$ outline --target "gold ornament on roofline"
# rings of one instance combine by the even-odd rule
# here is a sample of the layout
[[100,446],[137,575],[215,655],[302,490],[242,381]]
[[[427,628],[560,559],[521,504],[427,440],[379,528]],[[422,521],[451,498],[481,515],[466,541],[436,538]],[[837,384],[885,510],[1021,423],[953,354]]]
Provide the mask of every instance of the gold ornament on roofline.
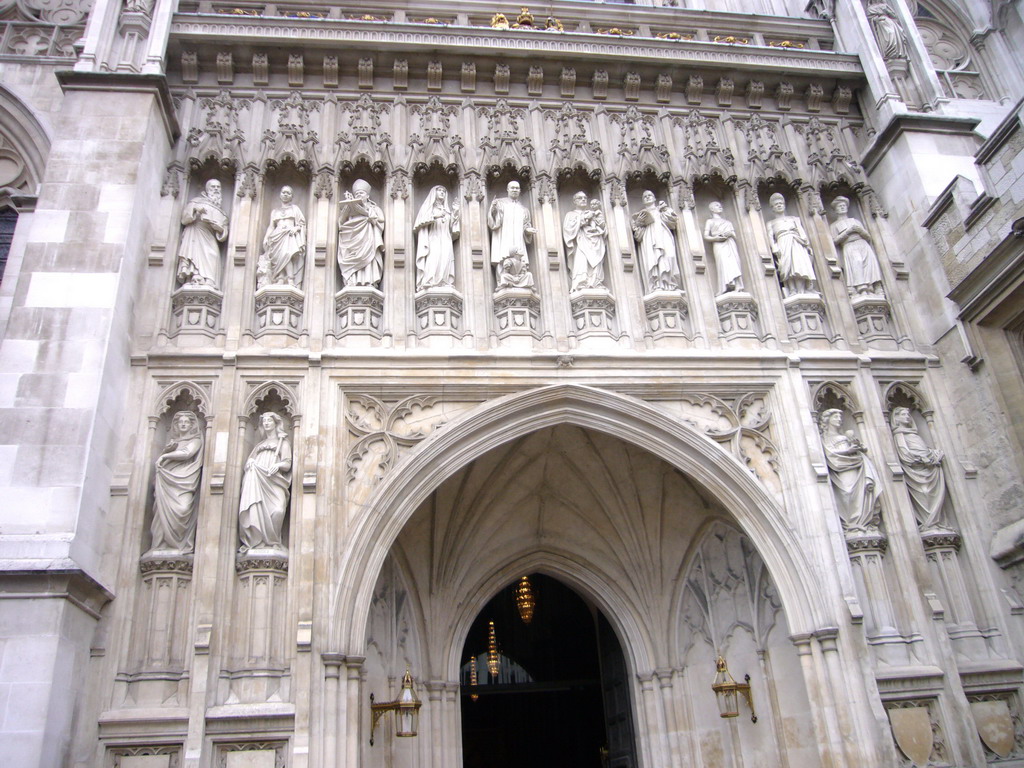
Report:
[[502,13],[498,12],[493,15],[490,24],[491,28],[501,30],[507,30],[510,28],[510,24],[506,16]]
[[519,29],[534,29],[534,17],[527,7],[521,7],[521,11],[517,18],[516,22],[512,27]]
[[635,35],[635,30],[624,29],[616,27],[610,28],[602,28],[597,30],[597,34],[623,36],[630,36]]
[[801,49],[805,48],[805,44],[800,42],[795,42],[787,40],[780,41],[769,41],[769,47],[792,48]]
[[693,40],[694,38],[693,34],[686,34],[675,32],[660,32],[655,35],[656,38],[676,41],[682,41]]
[[712,41],[716,43],[736,44],[745,45],[749,43],[749,38],[742,38],[734,36],[715,36]]
[[564,31],[563,23],[558,19],[552,16],[546,18],[545,27],[545,31],[556,31],[560,32]]
[[350,17],[350,20],[367,21],[387,21],[387,19],[383,17],[379,17],[369,14],[362,14],[364,15]]

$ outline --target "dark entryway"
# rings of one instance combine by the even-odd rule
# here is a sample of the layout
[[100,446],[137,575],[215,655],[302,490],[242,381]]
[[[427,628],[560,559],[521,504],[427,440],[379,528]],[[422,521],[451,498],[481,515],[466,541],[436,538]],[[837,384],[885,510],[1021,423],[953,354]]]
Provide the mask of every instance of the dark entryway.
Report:
[[[635,765],[630,703],[623,652],[614,632],[602,613],[555,579],[531,573],[528,591],[517,581],[499,592],[476,617],[463,650],[462,692],[463,766],[469,768],[629,768]],[[532,600],[532,616],[527,624],[526,616],[527,593]]]

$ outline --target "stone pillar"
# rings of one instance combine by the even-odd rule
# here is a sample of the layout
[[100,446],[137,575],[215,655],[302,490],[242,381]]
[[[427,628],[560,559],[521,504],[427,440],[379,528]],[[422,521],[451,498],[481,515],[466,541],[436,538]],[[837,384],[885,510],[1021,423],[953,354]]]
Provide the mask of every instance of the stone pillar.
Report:
[[955,652],[966,659],[977,661],[989,656],[985,639],[979,629],[958,554],[962,541],[959,533],[949,530],[937,530],[923,533],[922,540],[932,577],[933,586],[938,592],[944,609],[943,618]]
[[[112,596],[103,584],[113,584],[117,558],[102,560],[108,528],[105,521],[114,468],[111,463],[128,389],[133,307],[143,298],[136,295],[151,233],[147,226],[178,129],[163,78],[64,71],[57,76],[65,92],[61,114],[54,122],[53,140],[12,301],[7,332],[0,344],[0,367],[7,379],[0,395],[0,427],[7,470],[0,481],[5,502],[0,512],[0,596],[0,641],[6,645],[0,680],[16,704],[0,731],[7,763],[27,767],[68,765],[75,703],[85,700],[86,670],[100,608]],[[82,142],[83,135],[108,137],[104,141]]]
[[857,534],[848,534],[846,540],[854,578],[865,607],[865,631],[869,644],[875,647],[881,661],[891,664],[907,664],[909,660],[904,639],[899,633],[884,564],[884,554],[888,545],[887,539],[879,532],[865,532]]

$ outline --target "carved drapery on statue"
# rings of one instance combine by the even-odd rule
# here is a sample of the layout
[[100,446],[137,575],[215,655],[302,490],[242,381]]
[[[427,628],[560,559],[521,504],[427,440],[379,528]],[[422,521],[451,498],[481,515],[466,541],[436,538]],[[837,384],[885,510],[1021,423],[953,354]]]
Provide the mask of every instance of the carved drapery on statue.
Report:
[[353,183],[351,193],[347,193],[340,204],[339,226],[338,262],[346,286],[378,286],[383,276],[383,257],[384,251],[383,232],[385,223],[382,209],[369,199],[370,184],[360,178]]
[[718,287],[716,291],[716,295],[736,290],[742,290],[743,286],[740,256],[737,244],[735,227],[732,222],[722,217],[723,207],[720,202],[714,201],[708,206],[712,216],[705,223],[704,240],[710,243],[716,267]]
[[843,196],[838,196],[831,205],[838,217],[830,226],[831,235],[842,256],[842,267],[848,288],[857,294],[882,293],[882,276],[877,255],[871,243],[870,236],[859,219],[846,216],[849,209],[849,199]]
[[178,411],[172,418],[168,443],[155,463],[153,516],[151,524],[151,551],[170,551],[180,554],[190,553],[194,550],[197,516],[196,504],[204,455],[204,442],[197,415],[190,411]]
[[183,226],[179,247],[177,274],[179,282],[183,284],[219,288],[221,272],[221,260],[220,243],[226,240],[228,233],[228,218],[222,207],[221,183],[214,178],[204,184],[204,193],[190,200],[185,206],[180,220]]
[[527,243],[531,242],[536,231],[533,225],[529,209],[520,202],[520,183],[512,180],[507,186],[507,197],[497,198],[492,201],[488,209],[487,224],[491,232],[491,245],[490,256],[491,264],[496,266],[496,275],[500,284],[502,274],[507,273],[516,287],[528,287],[533,285],[533,277],[529,269]]
[[819,426],[830,478],[839,512],[844,528],[848,533],[869,531],[876,528],[879,514],[880,483],[878,474],[871,459],[867,455],[867,449],[852,430],[842,431],[843,421],[843,410],[831,408],[824,411],[819,418]]
[[779,276],[786,296],[816,291],[817,288],[809,237],[800,219],[786,214],[786,199],[780,192],[770,196],[770,205],[777,215],[767,223],[767,227],[771,248],[777,259]]
[[272,211],[269,225],[263,241],[263,251],[259,258],[257,269],[257,289],[266,285],[287,285],[301,287],[305,266],[306,242],[306,221],[302,210],[296,205],[292,203],[293,191],[290,186],[284,186],[280,193],[282,205]]
[[458,238],[461,231],[460,209],[450,204],[448,192],[444,186],[435,185],[428,193],[416,216],[413,229],[417,237],[416,258],[416,290],[423,290],[428,288],[453,285],[455,281],[455,270],[454,239]]
[[678,224],[678,214],[663,201],[658,201],[653,191],[645,190],[641,196],[645,208],[632,215],[631,224],[646,282],[645,288],[648,293],[663,290],[679,290],[681,281],[674,231]]
[[920,530],[925,531],[941,527],[942,515],[946,492],[945,478],[942,464],[943,452],[928,445],[920,435],[909,408],[897,407],[892,411],[891,426],[898,456],[904,472],[904,479],[910,493],[916,519]]
[[598,200],[588,201],[586,193],[581,191],[573,196],[575,209],[567,213],[563,221],[562,231],[571,271],[571,291],[604,287],[604,261],[606,253],[607,226]]
[[289,502],[292,472],[292,450],[281,415],[271,412],[264,412],[259,417],[260,440],[252,450],[246,462],[242,482],[239,510],[239,530],[242,551],[266,548],[284,550],[283,529]]

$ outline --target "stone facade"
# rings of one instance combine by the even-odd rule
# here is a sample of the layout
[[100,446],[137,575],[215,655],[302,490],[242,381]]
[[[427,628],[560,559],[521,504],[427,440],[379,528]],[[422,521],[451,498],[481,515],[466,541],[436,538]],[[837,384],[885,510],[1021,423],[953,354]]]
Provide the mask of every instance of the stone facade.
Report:
[[[24,0],[0,16],[0,205],[19,215],[0,291],[0,597],[0,734],[16,765],[139,768],[461,766],[460,707],[466,633],[490,597],[528,572],[562,580],[609,621],[626,659],[624,713],[635,735],[619,765],[937,766],[1024,765],[1021,507],[1024,485],[1021,319],[1023,157],[1021,120],[1023,21],[1018,3],[876,2],[721,2],[549,4],[542,13],[481,3],[352,3]],[[422,703],[418,738],[398,739],[388,719],[370,746],[370,697],[394,699],[407,667]],[[718,718],[710,685],[718,655],[750,681],[757,720]]]

